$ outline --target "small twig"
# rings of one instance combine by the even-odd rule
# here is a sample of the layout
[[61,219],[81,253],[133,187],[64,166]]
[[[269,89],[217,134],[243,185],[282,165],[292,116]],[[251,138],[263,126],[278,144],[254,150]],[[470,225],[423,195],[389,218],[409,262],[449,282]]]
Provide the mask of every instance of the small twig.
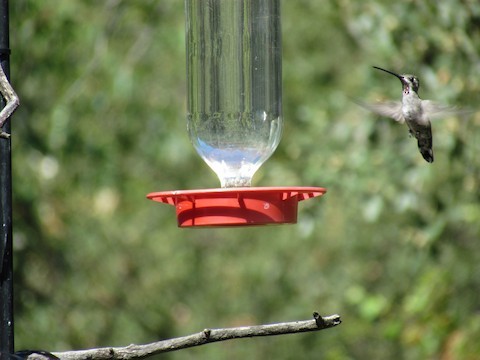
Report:
[[325,320],[318,314],[320,313],[314,312],[313,315],[314,318],[318,327],[324,327],[325,325]]
[[340,315],[334,315],[322,317],[315,311],[313,320],[298,321],[252,326],[217,329],[205,329],[201,332],[186,336],[156,342],[142,345],[137,345],[133,344],[125,347],[113,347],[83,350],[51,353],[45,352],[26,351],[15,353],[18,355],[25,354],[24,359],[33,360],[45,360],[56,358],[63,360],[112,360],[116,359],[127,360],[140,359],[162,353],[169,352],[216,342],[249,337],[270,336],[288,334],[317,331],[334,327],[341,323]]
[[10,84],[4,71],[0,65],[0,92],[3,96],[7,102],[4,108],[0,112],[0,138],[9,138],[10,134],[2,131],[1,129],[6,121],[13,113],[20,104],[19,98]]

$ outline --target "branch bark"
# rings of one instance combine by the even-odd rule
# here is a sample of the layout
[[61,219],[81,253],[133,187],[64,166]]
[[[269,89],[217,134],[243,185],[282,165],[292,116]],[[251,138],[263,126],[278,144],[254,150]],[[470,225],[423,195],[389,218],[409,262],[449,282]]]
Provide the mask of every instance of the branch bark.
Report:
[[0,92],[6,100],[6,104],[4,108],[0,112],[0,138],[9,138],[10,134],[3,132],[1,129],[6,121],[12,114],[20,104],[19,98],[10,84],[6,75],[1,66],[0,67]]
[[107,360],[117,359],[126,360],[141,359],[162,353],[169,352],[204,345],[210,343],[248,337],[270,336],[297,333],[317,331],[334,327],[340,324],[341,320],[339,315],[334,315],[323,317],[315,312],[312,320],[278,323],[263,325],[239,327],[215,329],[205,329],[201,332],[186,336],[140,345],[131,344],[125,347],[111,347],[83,350],[50,353],[43,351],[22,351],[15,353],[15,357],[31,360],[45,360],[50,359],[73,360]]

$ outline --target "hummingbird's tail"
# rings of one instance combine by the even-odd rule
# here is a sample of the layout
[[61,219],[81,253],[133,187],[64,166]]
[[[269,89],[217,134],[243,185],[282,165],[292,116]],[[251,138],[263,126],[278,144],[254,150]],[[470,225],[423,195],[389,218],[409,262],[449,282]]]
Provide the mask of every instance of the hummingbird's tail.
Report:
[[420,152],[423,157],[427,162],[432,163],[434,160],[434,158],[432,146],[432,138],[431,133],[429,137],[426,137],[420,136],[417,138],[418,142],[418,147]]

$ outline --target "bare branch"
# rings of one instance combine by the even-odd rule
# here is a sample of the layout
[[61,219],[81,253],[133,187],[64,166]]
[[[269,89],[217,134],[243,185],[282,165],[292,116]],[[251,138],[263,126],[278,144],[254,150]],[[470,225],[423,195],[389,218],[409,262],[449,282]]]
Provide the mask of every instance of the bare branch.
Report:
[[112,360],[117,359],[126,360],[141,359],[162,353],[169,352],[216,342],[249,337],[269,336],[298,333],[317,331],[334,327],[341,323],[340,315],[334,315],[323,317],[315,312],[313,315],[314,319],[310,320],[241,327],[217,329],[206,329],[198,333],[182,337],[175,338],[142,345],[138,345],[132,344],[125,347],[113,347],[83,350],[62,352],[49,353],[44,351],[27,351],[17,352],[15,357],[19,357],[30,360],[46,360],[50,359],[73,360]]
[[0,65],[0,92],[6,100],[6,104],[4,108],[0,112],[0,138],[9,138],[10,134],[3,132],[1,129],[8,118],[9,118],[19,105],[19,98],[10,84],[2,67]]

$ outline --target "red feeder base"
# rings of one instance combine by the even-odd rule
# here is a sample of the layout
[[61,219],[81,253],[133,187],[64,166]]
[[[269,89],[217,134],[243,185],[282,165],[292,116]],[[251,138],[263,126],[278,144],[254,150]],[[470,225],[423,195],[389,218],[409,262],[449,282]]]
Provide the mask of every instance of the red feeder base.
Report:
[[297,222],[297,202],[325,194],[326,189],[318,187],[247,187],[245,188],[228,188],[193,190],[170,191],[149,193],[146,197],[152,200],[172,205],[176,207],[178,227],[206,226],[244,226],[289,223],[293,224]]

